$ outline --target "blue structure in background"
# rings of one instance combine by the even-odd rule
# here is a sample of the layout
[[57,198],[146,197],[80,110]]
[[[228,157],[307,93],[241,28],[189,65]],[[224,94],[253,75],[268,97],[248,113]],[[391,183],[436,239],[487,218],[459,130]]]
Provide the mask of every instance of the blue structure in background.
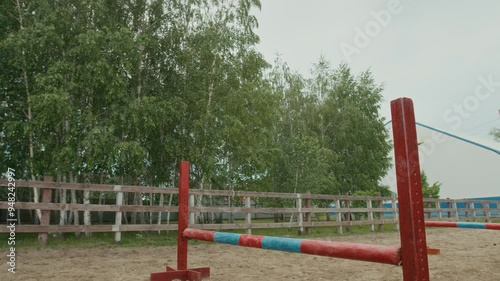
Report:
[[[466,200],[491,201],[488,205],[491,210],[490,213],[491,217],[500,217],[500,213],[498,210],[498,205],[500,202],[500,196],[496,197],[489,197],[477,198],[463,199]],[[448,202],[440,202],[440,208],[443,209],[453,208],[452,201],[454,201],[450,199],[450,204],[448,207]],[[479,211],[475,211],[475,217],[485,217],[486,215],[484,211]],[[469,206],[464,206],[465,202],[457,202],[457,208],[460,209],[469,208]],[[383,215],[384,218],[392,218],[394,213],[390,212],[384,212]],[[383,203],[383,208],[392,209],[392,201],[387,203]],[[482,203],[473,203],[475,209],[483,209]],[[466,217],[466,211],[459,211],[458,213],[459,217]],[[443,210],[441,213],[442,217],[446,217],[448,212]],[[432,212],[431,217],[438,217],[438,212]],[[337,207],[335,205],[331,205],[327,207],[334,209]],[[331,216],[335,216],[336,215],[335,211],[328,214]],[[454,212],[451,212],[453,217],[455,216]],[[469,213],[469,218],[473,215]],[[434,208],[434,206],[431,207]]]

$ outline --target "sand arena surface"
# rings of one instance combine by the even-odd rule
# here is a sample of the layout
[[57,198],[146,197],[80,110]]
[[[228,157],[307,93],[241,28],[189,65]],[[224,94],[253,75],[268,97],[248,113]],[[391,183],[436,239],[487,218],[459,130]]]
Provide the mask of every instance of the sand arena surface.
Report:
[[[378,280],[391,281],[402,280],[402,269],[396,266],[322,257],[262,250],[228,245],[212,244],[190,245],[189,260],[189,267],[210,266],[212,271],[211,281],[290,280]],[[17,271],[15,275],[7,272],[7,266],[3,264],[0,280],[15,280],[30,281],[39,280],[66,281],[70,280],[137,281],[148,281],[150,272],[162,272],[166,264],[176,267],[176,246],[169,247],[68,249],[17,249]],[[441,255],[429,257],[431,281],[477,280],[486,281],[500,281],[500,231],[487,230],[434,228],[427,230],[428,246],[441,249]],[[334,237],[335,241],[391,245],[399,245],[399,233],[375,234]]]

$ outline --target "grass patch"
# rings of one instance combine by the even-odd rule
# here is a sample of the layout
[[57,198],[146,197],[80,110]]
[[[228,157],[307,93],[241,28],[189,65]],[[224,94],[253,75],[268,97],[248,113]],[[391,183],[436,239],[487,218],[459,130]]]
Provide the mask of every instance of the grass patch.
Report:
[[[83,232],[78,238],[72,233],[64,233],[61,238],[50,234],[46,247],[51,248],[80,248],[103,247],[137,247],[177,245],[177,231],[171,231],[167,234],[164,230],[160,235],[156,232],[152,233],[142,232],[122,232],[121,237],[121,242],[117,244],[114,241],[114,233],[93,233],[91,237],[86,237]],[[38,242],[38,234],[34,233],[16,233],[16,248],[41,248]],[[0,243],[0,248],[7,248],[11,246],[7,245],[8,234],[0,234],[0,241],[5,241],[5,243]]]

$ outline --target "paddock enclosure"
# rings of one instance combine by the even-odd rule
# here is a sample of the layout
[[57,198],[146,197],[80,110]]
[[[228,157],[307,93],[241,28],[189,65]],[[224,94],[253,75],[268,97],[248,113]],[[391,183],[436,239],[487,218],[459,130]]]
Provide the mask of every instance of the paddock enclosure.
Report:
[[[131,248],[49,249],[45,248],[20,250],[16,253],[17,261],[15,280],[149,280],[143,275],[145,271],[151,272],[151,281],[162,281],[185,280],[198,281],[205,277],[214,280],[399,280],[411,281],[442,280],[500,280],[500,267],[499,234],[499,225],[494,223],[425,221],[424,203],[422,196],[413,106],[411,100],[403,98],[391,102],[393,124],[399,209],[399,232],[350,235],[331,239],[325,238],[321,241],[207,231],[190,227],[189,200],[189,162],[182,161],[180,166],[178,220],[178,243],[176,247],[155,247]],[[235,247],[203,243],[191,246],[189,253],[187,239],[243,246],[251,248]],[[441,250],[441,255],[427,256],[427,247]],[[42,240],[46,242],[47,233],[42,233]],[[426,230],[426,225],[430,227],[445,227]],[[158,272],[158,268],[163,268],[167,271]],[[286,251],[280,253],[268,250]],[[172,266],[177,262],[177,270]],[[458,232],[455,228],[464,228]],[[370,261],[375,263],[359,262]]]
[[[210,267],[188,267],[188,239],[264,249],[326,256],[402,266],[403,281],[430,281],[429,265],[427,252],[428,248],[424,219],[424,202],[423,202],[414,111],[412,99],[402,98],[391,102],[395,157],[396,161],[397,188],[399,201],[400,242],[397,248],[385,246],[380,244],[345,243],[339,242],[321,242],[309,240],[289,239],[251,235],[245,235],[190,229],[188,225],[189,209],[189,162],[183,160],[180,165],[179,190],[179,211],[177,257],[177,268],[166,266],[166,271],[151,273],[151,281],[169,281],[180,280],[199,281],[210,276]],[[498,229],[497,225],[489,223],[464,223],[444,224],[437,221],[434,226],[492,229]],[[267,255],[265,259],[271,258]]]
[[[294,280],[340,280],[369,280],[402,281],[402,268],[397,266],[332,258],[241,247],[235,247],[219,244],[207,243],[196,245],[190,245],[189,262],[191,267],[200,267],[209,265],[211,269],[211,278],[205,280],[224,281],[244,281],[267,280],[279,281]],[[15,275],[4,272],[0,273],[0,280],[21,280],[25,281],[46,280],[60,281],[73,280],[134,281],[149,280],[149,273],[157,271],[167,265],[175,265],[177,258],[177,246],[168,247],[122,248],[57,249],[18,249],[18,271]],[[429,255],[430,280],[437,281],[466,280],[493,281],[500,281],[500,232],[487,230],[442,228],[427,228],[428,246],[441,249],[441,255]],[[326,240],[387,245],[399,245],[399,232],[375,233],[361,235],[347,235],[320,239]]]

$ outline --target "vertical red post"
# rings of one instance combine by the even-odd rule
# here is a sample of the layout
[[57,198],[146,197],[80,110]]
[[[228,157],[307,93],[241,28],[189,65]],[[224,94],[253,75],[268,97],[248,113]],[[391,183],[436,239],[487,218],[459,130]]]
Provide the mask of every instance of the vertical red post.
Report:
[[178,238],[177,261],[177,270],[187,270],[187,262],[188,242],[186,238],[184,238],[183,233],[186,228],[188,228],[188,210],[189,188],[189,162],[183,160],[180,164],[179,189],[178,200],[179,201],[178,208]]
[[391,107],[393,131],[398,194],[400,215],[400,232],[402,252],[403,268],[403,281],[429,281],[429,275],[424,217],[422,192],[415,119],[412,99],[406,98],[401,98],[391,102]]

